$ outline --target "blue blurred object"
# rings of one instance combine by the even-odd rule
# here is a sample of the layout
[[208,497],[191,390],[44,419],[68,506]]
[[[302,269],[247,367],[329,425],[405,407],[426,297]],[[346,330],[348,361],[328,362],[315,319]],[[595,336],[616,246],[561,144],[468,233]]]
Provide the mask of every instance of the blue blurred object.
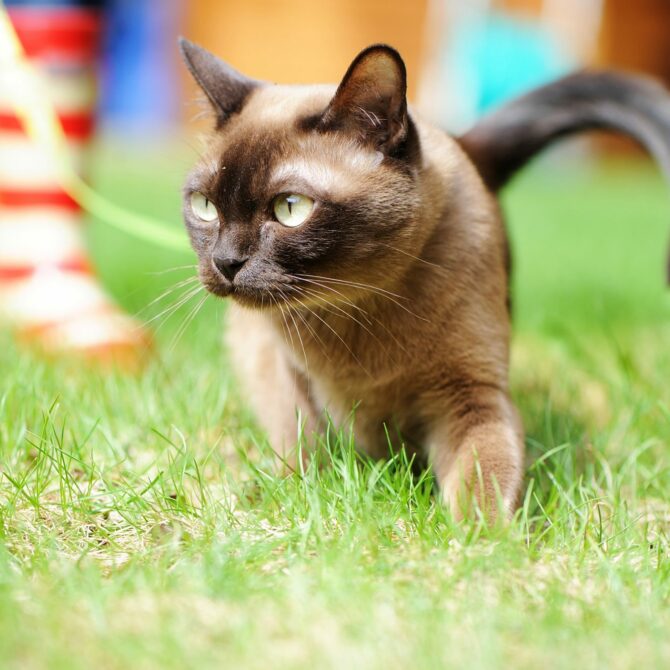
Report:
[[552,34],[535,23],[499,13],[491,13],[480,23],[465,26],[456,36],[452,44],[452,57],[456,64],[465,63],[476,72],[479,84],[475,108],[479,115],[518,94],[555,78],[570,68],[571,62]]
[[177,79],[173,67],[181,0],[109,0],[107,7],[100,107],[103,127],[114,132],[137,134],[161,134],[177,122],[179,92]]
[[555,35],[541,24],[530,19],[497,11],[473,11],[456,13],[441,58],[443,66],[440,71],[436,97],[439,102],[440,121],[454,132],[462,131],[488,110],[532,88],[556,78],[572,68],[575,64],[568,51],[563,48]]
[[158,134],[177,124],[179,107],[178,79],[174,72],[178,21],[180,14],[181,0],[4,0],[7,7],[33,10],[93,8],[103,9],[103,38],[99,108],[101,125],[112,132],[134,135]]

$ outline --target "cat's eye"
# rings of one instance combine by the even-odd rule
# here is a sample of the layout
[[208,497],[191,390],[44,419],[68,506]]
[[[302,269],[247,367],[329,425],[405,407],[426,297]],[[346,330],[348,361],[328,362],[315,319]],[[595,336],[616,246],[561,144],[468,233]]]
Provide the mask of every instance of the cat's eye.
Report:
[[205,222],[212,222],[218,219],[218,211],[214,205],[206,196],[201,193],[196,191],[191,194],[190,199],[191,208],[195,216],[199,219]]
[[278,222],[287,227],[297,227],[304,223],[311,213],[314,206],[314,201],[310,198],[304,195],[298,194],[283,194],[274,199],[273,206],[274,214]]

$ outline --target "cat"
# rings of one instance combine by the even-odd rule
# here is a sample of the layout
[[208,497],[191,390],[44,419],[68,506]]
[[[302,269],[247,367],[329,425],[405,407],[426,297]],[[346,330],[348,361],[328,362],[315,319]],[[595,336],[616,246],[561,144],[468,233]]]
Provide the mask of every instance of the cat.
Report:
[[599,127],[621,130],[642,142],[670,169],[670,97],[661,86],[643,78],[607,72],[577,73],[512,101],[457,139],[420,119],[406,104],[406,67],[397,51],[386,45],[372,45],[357,55],[338,86],[277,86],[248,78],[197,45],[182,39],[179,44],[187,67],[209,101],[215,125],[204,156],[185,181],[183,215],[192,246],[198,256],[200,280],[211,293],[234,300],[228,312],[228,341],[239,383],[283,463],[296,464],[298,442],[310,446],[328,419],[338,426],[352,425],[357,447],[376,458],[387,456],[390,442],[430,461],[444,502],[457,519],[478,513],[491,520],[510,517],[518,504],[524,469],[524,433],[509,391],[509,248],[496,193],[511,176],[549,142],[572,132]]

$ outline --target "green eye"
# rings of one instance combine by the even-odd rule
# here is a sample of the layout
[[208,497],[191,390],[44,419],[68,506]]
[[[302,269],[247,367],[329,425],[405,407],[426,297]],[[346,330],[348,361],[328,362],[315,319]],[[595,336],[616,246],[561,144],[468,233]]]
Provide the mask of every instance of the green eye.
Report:
[[218,219],[218,213],[216,208],[213,203],[200,192],[193,192],[190,197],[190,202],[193,213],[199,219],[206,222],[212,222]]
[[298,194],[284,194],[279,196],[274,200],[273,209],[277,221],[283,225],[289,227],[296,227],[302,225],[312,212],[314,205],[314,201],[310,198],[304,195]]

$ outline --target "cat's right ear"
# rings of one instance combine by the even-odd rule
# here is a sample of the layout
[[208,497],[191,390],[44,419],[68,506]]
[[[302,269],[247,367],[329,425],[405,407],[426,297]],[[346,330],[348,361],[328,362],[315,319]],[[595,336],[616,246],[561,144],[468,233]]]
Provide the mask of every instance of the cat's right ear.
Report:
[[329,105],[321,118],[317,127],[322,130],[343,130],[351,132],[365,142],[371,143],[379,150],[387,154],[394,154],[406,144],[411,128],[407,110],[406,91],[406,69],[400,54],[390,46],[378,43],[363,50],[352,62]]
[[248,78],[208,51],[197,45],[183,38],[179,38],[178,43],[182,56],[187,67],[196,82],[206,95],[213,107],[216,117],[216,127],[220,128],[232,114],[239,112],[249,94],[262,83]]

